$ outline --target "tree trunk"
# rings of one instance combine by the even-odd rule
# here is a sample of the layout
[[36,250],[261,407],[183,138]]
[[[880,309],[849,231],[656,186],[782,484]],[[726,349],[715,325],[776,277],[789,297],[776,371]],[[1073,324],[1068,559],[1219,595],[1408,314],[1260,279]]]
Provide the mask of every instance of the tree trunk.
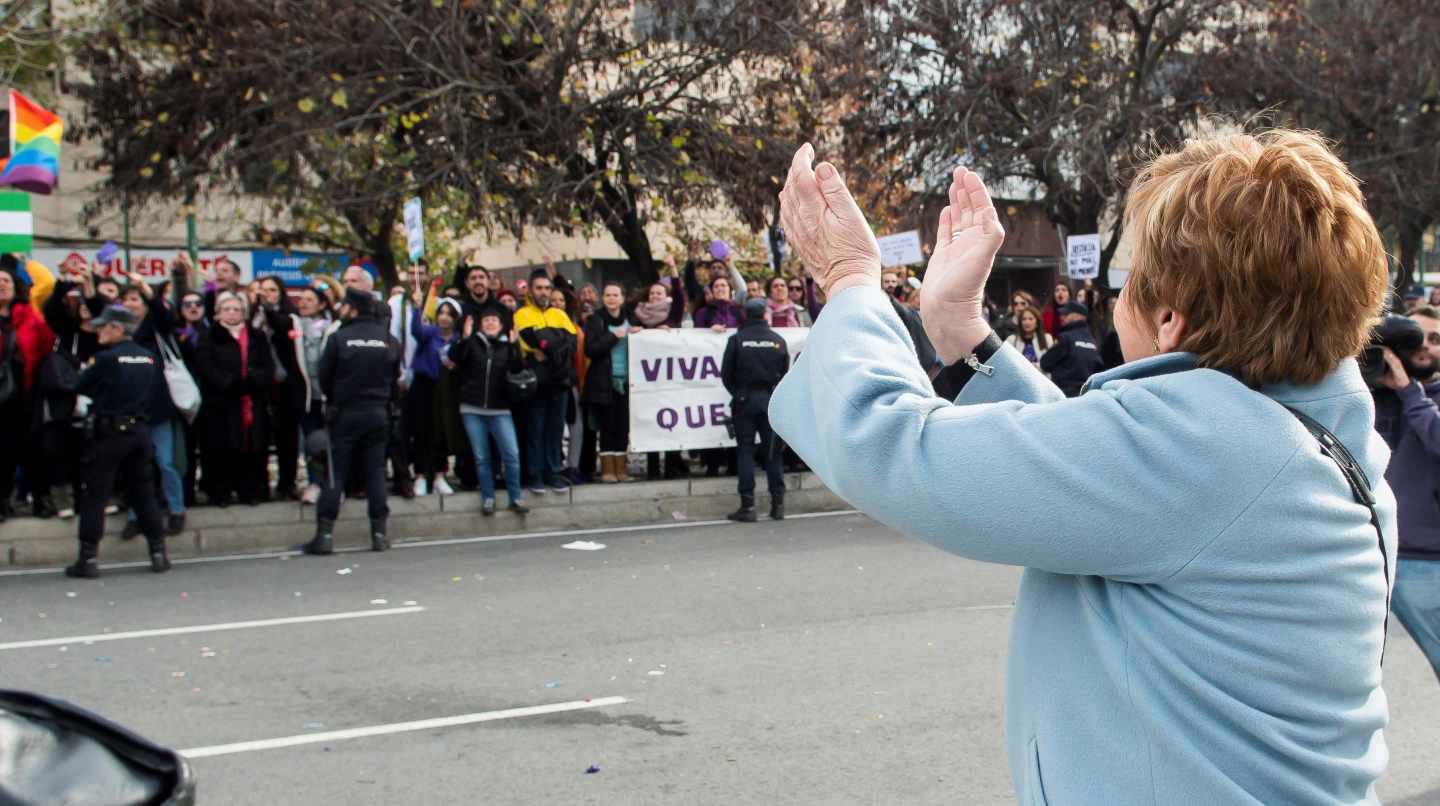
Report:
[[633,198],[627,193],[611,190],[605,194],[612,214],[604,216],[605,226],[637,270],[638,283],[648,286],[659,281],[658,271],[645,228],[636,211]]
[[1396,284],[1397,294],[1402,294],[1417,284],[1416,269],[1417,259],[1423,243],[1423,234],[1427,223],[1417,218],[1408,218],[1398,226],[1399,275]]
[[777,204],[773,211],[770,224],[767,228],[766,236],[769,244],[772,257],[772,270],[774,274],[781,275],[784,257],[782,251],[784,243],[783,232],[781,228],[780,209]]

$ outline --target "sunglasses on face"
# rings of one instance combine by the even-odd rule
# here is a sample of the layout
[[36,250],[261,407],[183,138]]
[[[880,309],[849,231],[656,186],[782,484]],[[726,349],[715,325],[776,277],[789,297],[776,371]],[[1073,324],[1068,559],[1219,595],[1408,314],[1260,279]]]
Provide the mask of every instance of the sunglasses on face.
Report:
[[198,308],[203,306],[203,302],[196,300],[186,300],[182,302],[182,307],[191,307]]
[[790,285],[789,288],[792,291],[803,291],[804,287],[800,285]]

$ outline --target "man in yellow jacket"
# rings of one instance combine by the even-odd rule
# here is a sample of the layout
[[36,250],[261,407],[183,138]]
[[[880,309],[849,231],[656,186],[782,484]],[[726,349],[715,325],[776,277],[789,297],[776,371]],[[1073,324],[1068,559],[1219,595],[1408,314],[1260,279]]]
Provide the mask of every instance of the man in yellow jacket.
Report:
[[541,380],[536,398],[519,407],[524,425],[524,473],[527,487],[532,495],[544,495],[547,483],[556,492],[566,492],[570,483],[562,474],[561,442],[565,425],[568,393],[575,383],[574,359],[579,332],[564,310],[551,305],[552,280],[544,268],[532,271],[525,305],[516,312],[514,320],[523,355]]

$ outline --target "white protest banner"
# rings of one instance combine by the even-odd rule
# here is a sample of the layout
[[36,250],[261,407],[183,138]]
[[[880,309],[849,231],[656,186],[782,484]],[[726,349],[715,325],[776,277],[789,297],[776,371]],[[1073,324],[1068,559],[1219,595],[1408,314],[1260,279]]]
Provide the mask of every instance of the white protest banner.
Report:
[[[177,252],[185,251],[182,246],[168,249],[132,249],[130,254],[132,271],[139,274],[147,283],[158,284],[170,279],[170,264]],[[72,268],[83,268],[95,259],[98,246],[34,248],[30,256],[59,274],[65,274]],[[252,253],[248,250],[221,251],[217,250],[202,250],[198,252],[199,268],[203,276],[213,279],[213,267],[216,261],[223,258],[231,262],[239,268],[241,281],[247,283],[254,278]],[[101,269],[101,275],[121,277],[125,274],[125,254],[122,248]]]
[[[716,333],[710,329],[645,330],[628,337],[628,375],[631,429],[630,450],[642,452],[732,447],[736,444],[727,434],[724,422],[730,415],[730,396],[723,386],[720,373],[726,344],[735,331]],[[803,350],[809,328],[781,328],[776,330],[786,341],[792,361]]]
[[919,231],[912,230],[877,238],[881,259],[881,267],[906,265],[924,262]]
[[403,210],[403,218],[409,259],[413,262],[419,260],[424,254],[425,249],[423,225],[422,204],[420,198],[412,198],[405,203]]
[[1099,275],[1101,245],[1100,235],[1096,234],[1068,236],[1066,240],[1067,250],[1067,264],[1068,276],[1072,279],[1094,279]]

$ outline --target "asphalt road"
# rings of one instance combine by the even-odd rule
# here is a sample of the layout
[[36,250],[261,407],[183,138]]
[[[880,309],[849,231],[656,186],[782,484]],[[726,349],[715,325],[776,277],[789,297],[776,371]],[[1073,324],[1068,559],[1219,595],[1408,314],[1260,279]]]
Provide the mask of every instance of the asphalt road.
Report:
[[[785,803],[789,804],[1012,803],[1002,744],[1001,686],[1017,570],[973,563],[903,539],[861,516],[843,514],[744,527],[687,525],[580,536],[607,545],[592,553],[561,548],[576,536],[550,536],[310,558],[291,557],[185,564],[164,577],[125,568],[90,584],[49,574],[0,577],[0,686],[37,690],[85,705],[174,748],[221,754],[195,758],[202,803],[489,804]],[[1391,767],[1379,790],[1388,804],[1440,804],[1440,688],[1411,639],[1396,627],[1386,657]],[[268,620],[291,621],[85,643],[79,636]],[[397,732],[396,724],[447,717],[464,723]],[[556,714],[494,713],[564,703]],[[326,735],[352,727],[376,729],[359,739]],[[60,642],[20,648],[12,644],[46,639]],[[292,621],[334,614],[336,621]]]

